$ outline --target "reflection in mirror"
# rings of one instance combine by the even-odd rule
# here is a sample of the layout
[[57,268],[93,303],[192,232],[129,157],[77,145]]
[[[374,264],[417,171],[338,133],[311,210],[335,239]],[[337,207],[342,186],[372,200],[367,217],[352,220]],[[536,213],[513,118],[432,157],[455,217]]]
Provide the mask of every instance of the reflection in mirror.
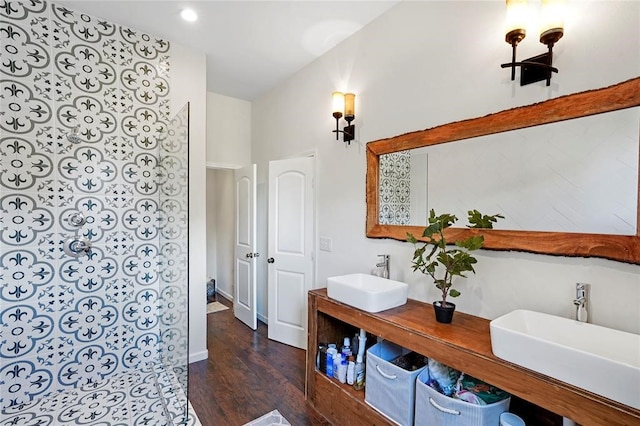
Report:
[[461,218],[466,218],[468,209],[475,208],[484,212],[499,212],[507,217],[500,224],[501,229],[629,235],[636,235],[640,121],[638,107],[593,116],[463,140],[453,144],[443,144],[380,155],[379,224],[425,226],[430,208],[440,212],[450,212]]
[[[612,86],[559,97],[542,102],[367,143],[366,218],[366,235],[370,238],[391,238],[405,242],[407,232],[420,236],[424,228],[424,215],[431,206],[443,211],[452,209],[463,219],[468,209],[480,209],[488,214],[503,213],[509,218],[508,229],[501,223],[499,229],[483,230],[485,250],[513,250],[556,255],[597,257],[640,264],[638,141],[638,107],[640,103],[640,76]],[[450,227],[446,231],[446,239],[456,241],[478,233],[475,229]],[[563,125],[569,120],[576,121],[571,137]],[[582,117],[593,117],[584,122],[596,123],[595,127],[580,124]],[[413,188],[421,191],[426,195],[414,199]],[[507,153],[520,155],[514,159],[501,158]],[[530,129],[532,133],[522,139],[522,129]],[[464,183],[451,190],[451,181]],[[396,168],[395,157],[404,162]],[[399,187],[395,188],[396,180],[402,180]],[[479,172],[488,173],[477,179]],[[416,150],[426,148],[426,153]]]

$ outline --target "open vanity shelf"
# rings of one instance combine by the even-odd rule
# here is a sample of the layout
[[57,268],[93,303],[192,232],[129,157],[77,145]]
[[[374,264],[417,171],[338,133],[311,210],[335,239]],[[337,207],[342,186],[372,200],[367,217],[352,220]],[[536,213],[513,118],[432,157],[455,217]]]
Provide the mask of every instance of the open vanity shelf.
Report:
[[375,314],[366,312],[343,304],[327,297],[326,289],[311,290],[308,295],[308,337],[306,375],[306,397],[315,408],[334,424],[369,425],[391,425],[389,421],[364,402],[364,392],[355,390],[327,377],[315,368],[318,342],[340,342],[343,336],[352,336],[359,327],[372,334],[444,363],[451,367],[505,390],[520,399],[559,415],[567,417],[583,425],[640,425],[640,411],[544,375],[535,372],[497,358],[492,353],[488,320],[459,312],[455,313],[452,324],[440,324],[435,321],[431,305],[411,299],[405,305]]

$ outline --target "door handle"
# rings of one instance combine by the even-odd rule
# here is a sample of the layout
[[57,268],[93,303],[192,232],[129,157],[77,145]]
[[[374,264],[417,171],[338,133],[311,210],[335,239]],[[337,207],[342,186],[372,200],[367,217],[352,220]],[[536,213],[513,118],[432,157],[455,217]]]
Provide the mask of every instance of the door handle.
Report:
[[248,258],[253,258],[254,256],[254,254],[252,253],[247,253],[246,256]]
[[267,259],[267,263],[270,263],[271,264],[275,262],[275,259],[272,257],[271,257]]

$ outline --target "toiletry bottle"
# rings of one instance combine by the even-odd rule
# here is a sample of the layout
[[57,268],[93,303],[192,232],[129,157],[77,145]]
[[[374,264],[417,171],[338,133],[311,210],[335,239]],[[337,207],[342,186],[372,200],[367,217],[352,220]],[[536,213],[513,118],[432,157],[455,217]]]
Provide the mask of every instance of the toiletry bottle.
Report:
[[329,378],[334,376],[334,357],[337,357],[337,352],[336,345],[334,344],[329,344],[328,346],[326,358],[326,374]]
[[334,360],[333,358],[334,363],[333,368],[333,377],[337,379],[339,379],[339,367],[342,361],[343,355],[342,353],[338,352],[334,354]]
[[352,385],[354,384],[355,376],[355,359],[353,356],[349,356],[348,360],[347,371],[347,375],[346,380],[347,384]]
[[341,357],[341,361],[338,367],[338,379],[342,384],[346,383],[347,367],[348,369],[347,361],[346,357],[343,354]]
[[354,368],[354,375],[355,375],[354,379],[353,388],[356,390],[362,390],[365,385],[365,365],[363,361],[362,356],[358,353],[356,361]]
[[364,354],[365,354],[367,335],[366,337],[366,332],[364,329],[360,329],[360,333],[358,337],[358,350],[357,354],[362,356],[364,360]]
[[356,359],[355,368],[354,389],[359,390],[363,389],[365,385],[365,367],[364,360],[366,345],[366,339],[367,341],[366,333],[364,329],[360,329],[360,333],[358,339],[358,350]]
[[344,337],[343,345],[341,348],[341,353],[346,357],[351,356],[352,354],[351,348],[350,345],[350,338],[348,337]]
[[318,369],[321,373],[325,373],[326,375],[326,363],[327,349],[328,349],[327,345],[323,344],[319,344],[317,356],[316,361],[316,369]]
[[358,333],[355,333],[355,336],[351,338],[351,343],[352,355],[356,356],[359,351],[359,342]]

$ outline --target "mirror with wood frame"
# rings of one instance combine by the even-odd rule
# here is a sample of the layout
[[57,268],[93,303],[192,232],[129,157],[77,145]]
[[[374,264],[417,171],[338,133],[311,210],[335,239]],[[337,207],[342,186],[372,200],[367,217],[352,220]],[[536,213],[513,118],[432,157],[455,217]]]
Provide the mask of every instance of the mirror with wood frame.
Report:
[[[640,106],[640,77],[608,87],[564,96],[539,103],[507,110],[481,117],[456,122],[367,143],[367,162],[366,199],[367,205],[366,236],[370,238],[389,238],[405,241],[407,232],[417,235],[422,235],[423,226],[380,224],[379,216],[380,200],[380,155],[401,152],[417,148],[465,140],[472,138],[568,120]],[[561,232],[518,230],[480,230],[485,238],[484,248],[492,250],[512,250],[553,255],[597,257],[637,264],[640,264],[640,172],[637,176],[635,230],[635,235],[621,235],[581,232]],[[463,228],[449,228],[447,234],[447,240],[455,241],[480,231]]]

